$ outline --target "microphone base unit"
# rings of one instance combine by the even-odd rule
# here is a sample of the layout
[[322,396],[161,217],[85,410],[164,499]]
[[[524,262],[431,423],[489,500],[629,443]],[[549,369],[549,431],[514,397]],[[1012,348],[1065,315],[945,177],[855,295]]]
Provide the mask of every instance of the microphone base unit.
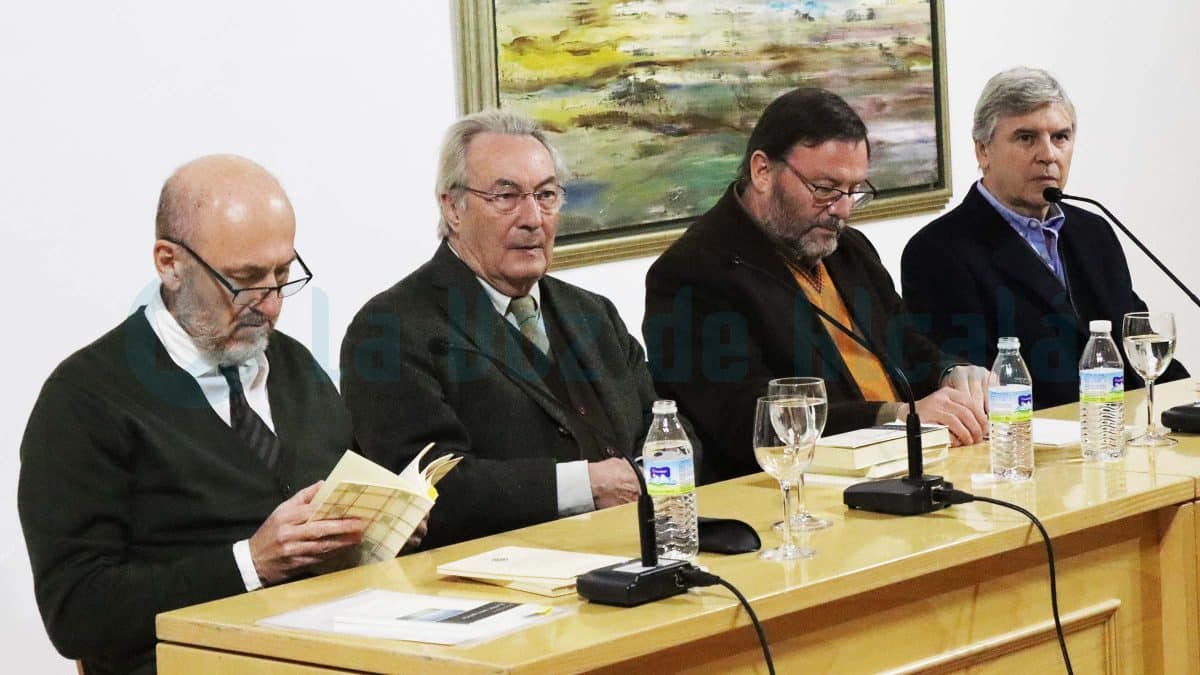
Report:
[[949,490],[954,488],[952,484],[935,475],[925,475],[916,479],[908,477],[864,482],[849,486],[843,493],[844,504],[850,508],[878,513],[907,516],[928,513],[950,506],[948,502],[935,501],[932,494],[934,488]]
[[636,559],[596,569],[579,576],[576,583],[576,588],[579,595],[593,603],[624,607],[633,607],[680,594],[688,590],[689,585],[683,577],[682,572],[693,567],[690,562],[663,558],[655,567],[644,567],[641,561]]
[[1169,428],[1174,432],[1200,433],[1200,404],[1190,404],[1172,407],[1161,414],[1161,421],[1163,425]]

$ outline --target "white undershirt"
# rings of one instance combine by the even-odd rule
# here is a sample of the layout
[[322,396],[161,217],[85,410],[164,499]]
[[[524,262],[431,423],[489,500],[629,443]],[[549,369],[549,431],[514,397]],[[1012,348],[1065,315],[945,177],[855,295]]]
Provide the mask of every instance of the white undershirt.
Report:
[[[217,363],[207,358],[163,303],[160,285],[145,308],[145,315],[152,329],[174,363],[195,379],[210,406],[226,425],[231,425],[229,399],[230,389],[223,375],[219,372]],[[274,433],[274,428],[267,391],[269,366],[265,353],[239,365],[239,374],[247,402]],[[233,554],[247,592],[263,587],[254,566],[247,539],[233,544]]]
[[[556,463],[556,487],[558,512],[561,517],[595,510],[588,470],[588,462],[584,460]],[[519,330],[517,318],[507,310],[512,298],[499,291],[482,278],[476,275],[477,279],[487,294],[496,311],[509,323]],[[537,310],[537,320],[543,335],[547,335],[540,297],[540,282],[531,288],[529,294],[534,299]],[[451,251],[461,259],[454,247],[447,242]]]

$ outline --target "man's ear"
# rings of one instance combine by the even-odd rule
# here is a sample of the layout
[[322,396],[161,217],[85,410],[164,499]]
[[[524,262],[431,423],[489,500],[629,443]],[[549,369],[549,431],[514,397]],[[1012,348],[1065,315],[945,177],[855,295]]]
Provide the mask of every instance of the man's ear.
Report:
[[987,170],[990,163],[989,152],[989,146],[979,141],[975,141],[974,147],[978,165],[982,173],[986,173]]
[[160,239],[155,241],[153,249],[153,256],[155,268],[165,289],[171,292],[175,292],[179,290],[182,284],[180,260],[176,254],[177,250],[176,244]]
[[753,189],[760,193],[767,193],[771,187],[772,181],[772,162],[762,150],[756,150],[751,155],[749,162],[749,183]]
[[455,198],[451,193],[447,192],[440,195],[440,205],[442,216],[444,220],[452,231],[457,232],[461,219],[461,214]]

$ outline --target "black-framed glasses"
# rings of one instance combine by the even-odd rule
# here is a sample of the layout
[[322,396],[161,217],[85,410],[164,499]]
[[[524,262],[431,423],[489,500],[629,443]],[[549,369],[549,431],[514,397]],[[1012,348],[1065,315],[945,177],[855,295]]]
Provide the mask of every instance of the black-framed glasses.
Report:
[[255,305],[264,300],[273,292],[278,293],[281,298],[288,297],[300,291],[314,276],[297,252],[295,254],[295,259],[300,265],[306,276],[300,279],[292,280],[276,286],[269,286],[237,288],[198,254],[186,244],[181,241],[169,237],[164,239],[183,248],[205,268],[211,276],[232,294],[231,303],[238,306]]
[[558,212],[565,201],[565,193],[562,187],[556,185],[525,192],[514,189],[505,189],[498,192],[492,192],[461,185],[462,189],[487,201],[499,212],[505,214],[511,214],[518,210],[521,204],[527,197],[532,196],[539,210],[548,215],[552,215]]
[[827,207],[837,202],[844,197],[849,197],[851,201],[851,210],[860,208],[874,199],[878,193],[877,189],[867,180],[848,192],[835,187],[814,184],[806,178],[788,162],[784,159],[783,163],[809,190],[813,196],[815,206]]

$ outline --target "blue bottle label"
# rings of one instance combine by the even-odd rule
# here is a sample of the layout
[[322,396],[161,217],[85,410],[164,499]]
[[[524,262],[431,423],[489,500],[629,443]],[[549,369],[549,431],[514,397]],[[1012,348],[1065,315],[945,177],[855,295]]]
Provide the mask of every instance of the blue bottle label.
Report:
[[679,457],[671,459],[661,459],[647,460],[643,463],[648,492],[651,496],[667,496],[684,495],[692,493],[695,488],[693,461],[691,457]]

